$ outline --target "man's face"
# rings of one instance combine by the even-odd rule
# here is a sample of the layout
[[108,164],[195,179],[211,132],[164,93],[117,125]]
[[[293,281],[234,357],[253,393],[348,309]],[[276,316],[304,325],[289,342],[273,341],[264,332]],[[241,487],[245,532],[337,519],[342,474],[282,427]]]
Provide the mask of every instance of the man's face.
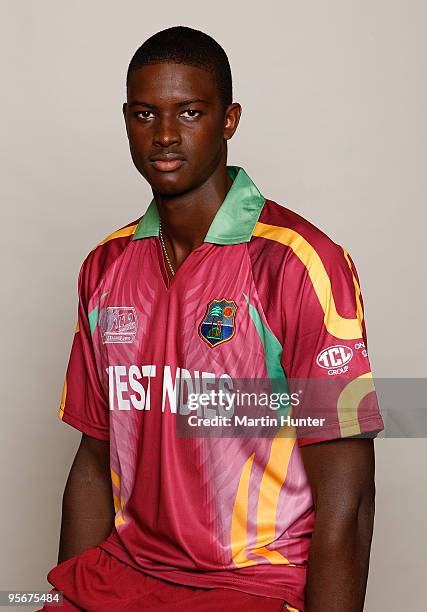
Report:
[[132,158],[136,167],[156,192],[165,195],[177,195],[194,189],[205,182],[225,157],[227,140],[233,135],[240,117],[240,105],[234,104],[224,110],[216,81],[212,74],[200,68],[181,64],[164,63],[144,66],[131,74],[128,86],[127,101],[123,106],[123,110]]

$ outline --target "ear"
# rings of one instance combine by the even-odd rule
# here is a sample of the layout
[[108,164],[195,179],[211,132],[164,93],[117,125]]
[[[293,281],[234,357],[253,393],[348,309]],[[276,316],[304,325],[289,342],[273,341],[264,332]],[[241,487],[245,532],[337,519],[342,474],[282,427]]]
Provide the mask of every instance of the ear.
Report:
[[128,138],[129,138],[128,126],[127,121],[127,104],[125,101],[123,104],[122,110],[125,122],[125,125]]
[[227,140],[231,139],[237,129],[242,111],[242,109],[239,103],[233,103],[227,107],[225,112],[224,133],[224,139]]

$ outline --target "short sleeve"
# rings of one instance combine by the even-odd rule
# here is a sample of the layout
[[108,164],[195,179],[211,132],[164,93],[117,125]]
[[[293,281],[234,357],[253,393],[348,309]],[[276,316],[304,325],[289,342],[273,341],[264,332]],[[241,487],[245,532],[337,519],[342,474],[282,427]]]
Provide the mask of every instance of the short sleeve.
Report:
[[78,280],[78,317],[65,378],[61,402],[58,412],[59,418],[89,436],[102,440],[109,440],[109,417],[108,402],[99,379],[92,338],[89,314],[87,310],[88,299],[86,293],[88,284],[86,277],[85,261],[80,270]]
[[357,272],[353,262],[346,250],[333,243],[321,257],[315,250],[304,263],[304,267],[298,262],[303,273],[292,298],[292,304],[287,303],[287,336],[284,344],[283,365],[296,400],[292,410],[300,446],[322,441],[348,437],[373,437],[384,428],[380,412],[367,350],[367,341],[363,302]]

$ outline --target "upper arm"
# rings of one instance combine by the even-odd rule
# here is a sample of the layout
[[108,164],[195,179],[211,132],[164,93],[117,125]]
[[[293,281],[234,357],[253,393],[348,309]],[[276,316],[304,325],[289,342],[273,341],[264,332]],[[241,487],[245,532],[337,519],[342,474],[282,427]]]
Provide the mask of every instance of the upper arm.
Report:
[[94,438],[83,433],[81,440],[73,461],[70,473],[75,477],[88,483],[94,484],[96,482],[108,482],[110,486],[110,446],[109,441],[102,440]]
[[100,466],[104,466],[109,469],[109,463],[110,445],[108,440],[102,440],[94,438],[83,433],[78,451],[89,457]]
[[362,501],[373,502],[375,493],[374,475],[375,471],[374,448],[373,440],[367,439],[341,439],[303,446],[300,450],[305,469],[312,490],[316,513],[326,508],[329,514],[352,513],[357,510]]

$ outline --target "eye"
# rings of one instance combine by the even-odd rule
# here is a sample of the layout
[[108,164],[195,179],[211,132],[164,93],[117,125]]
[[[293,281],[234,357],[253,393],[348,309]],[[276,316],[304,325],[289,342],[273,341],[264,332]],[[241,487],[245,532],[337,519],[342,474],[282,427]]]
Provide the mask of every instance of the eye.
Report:
[[150,115],[154,116],[153,112],[148,110],[142,110],[144,111],[139,111],[135,113],[135,116],[140,119],[145,120],[151,119],[152,118]]
[[183,110],[182,116],[187,119],[193,119],[197,118],[202,114],[201,111],[200,111],[193,109],[188,109],[184,111]]

